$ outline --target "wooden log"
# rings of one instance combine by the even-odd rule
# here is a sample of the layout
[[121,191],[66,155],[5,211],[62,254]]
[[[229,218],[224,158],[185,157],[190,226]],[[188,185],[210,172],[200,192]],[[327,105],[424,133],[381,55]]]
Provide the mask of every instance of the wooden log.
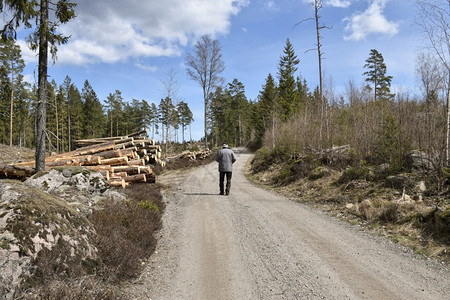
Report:
[[125,165],[127,164],[129,160],[127,156],[121,156],[123,157],[119,157],[107,159],[101,159],[100,164],[103,165],[109,165],[114,166],[121,165]]
[[119,172],[115,173],[112,173],[110,174],[110,178],[120,178],[125,177],[129,175],[127,172]]
[[132,166],[124,165],[122,166],[111,166],[111,172],[115,173],[122,172],[126,172],[130,175],[137,174],[139,173],[139,166]]
[[88,155],[102,152],[117,149],[115,148],[116,146],[112,143],[108,143],[110,144],[106,144],[94,145],[96,146],[88,149],[78,149],[72,152],[76,155]]
[[97,171],[111,171],[111,166],[109,165],[93,165],[91,166],[83,166],[86,168]]
[[120,187],[124,188],[130,184],[126,183],[124,179],[122,178],[119,179],[121,180],[113,179],[108,180],[109,185],[115,187]]
[[138,174],[134,175],[130,175],[122,178],[126,181],[124,182],[145,182],[147,181],[146,176],[146,174]]
[[138,169],[138,174],[153,174],[153,171],[150,166],[139,166]]
[[35,170],[34,167],[23,166],[19,166],[3,164],[1,165],[0,166],[0,177],[4,177],[18,179],[23,180],[28,178],[35,174]]
[[139,149],[138,154],[141,156],[147,156],[148,154],[147,149]]
[[71,157],[64,159],[59,159],[45,164],[49,167],[62,166],[79,166],[96,165],[100,164],[101,160],[101,157],[97,156],[85,156],[81,157]]
[[127,142],[118,144],[117,146],[120,146],[124,148],[124,149],[129,148],[135,147],[136,145],[134,141],[129,141]]
[[161,146],[159,145],[155,145],[145,144],[145,147],[143,148],[148,149],[155,149],[160,152],[162,151]]
[[150,174],[146,176],[147,183],[154,183],[156,182],[156,178],[155,174]]
[[137,159],[138,157],[137,153],[136,155],[137,149],[136,147],[136,149],[130,148],[126,148],[128,149],[121,150],[121,151],[124,157],[125,156],[126,156],[130,158],[131,159]]
[[98,153],[94,154],[94,156],[98,156],[104,159],[112,158],[117,157],[125,156],[127,154],[123,154],[121,150],[119,149],[115,150],[111,150]]
[[134,137],[138,136],[143,135],[147,136],[147,131],[144,129],[130,134],[127,136],[131,137]]
[[145,159],[138,159],[134,160],[129,160],[127,164],[131,166],[132,165],[141,166],[145,166]]

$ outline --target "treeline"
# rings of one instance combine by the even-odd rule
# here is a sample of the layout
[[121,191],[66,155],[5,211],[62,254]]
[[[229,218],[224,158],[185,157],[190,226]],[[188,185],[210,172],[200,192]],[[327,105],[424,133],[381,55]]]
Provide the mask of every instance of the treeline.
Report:
[[249,146],[255,150],[265,146],[285,157],[295,157],[296,154],[311,151],[318,151],[340,145],[351,145],[352,156],[355,160],[376,164],[388,163],[392,169],[400,169],[404,166],[406,154],[413,149],[421,150],[441,165],[445,165],[446,135],[446,70],[431,55],[421,54],[417,61],[417,74],[422,95],[414,95],[407,91],[391,93],[391,82],[394,78],[388,75],[382,54],[372,48],[366,61],[361,63],[366,71],[363,75],[365,84],[358,86],[351,79],[347,84],[345,93],[337,94],[330,83],[325,87],[322,96],[318,87],[312,90],[308,87],[306,79],[297,75],[300,62],[291,43],[288,39],[280,60],[276,79],[272,74],[268,75],[256,101],[250,101],[246,98],[244,85],[236,79],[224,89],[218,89],[212,98],[210,108],[210,131],[211,139],[218,143],[225,141],[236,146]]
[[[182,101],[175,104],[169,96],[161,100],[159,105],[143,100],[133,99],[129,102],[124,100],[119,90],[109,94],[107,99],[100,100],[87,79],[81,91],[75,85],[67,75],[64,82],[58,85],[54,80],[48,83],[47,97],[46,123],[47,149],[58,153],[75,149],[75,140],[98,137],[126,135],[147,128],[154,139],[156,134],[161,133],[161,142],[173,141],[184,142],[184,133],[186,129],[193,121],[193,115],[187,104]],[[24,81],[22,73],[25,65],[20,52],[20,48],[11,40],[6,41],[0,40],[0,143],[32,148],[35,146],[35,124],[37,101],[37,87],[29,84]],[[178,136],[181,129],[182,141]]]

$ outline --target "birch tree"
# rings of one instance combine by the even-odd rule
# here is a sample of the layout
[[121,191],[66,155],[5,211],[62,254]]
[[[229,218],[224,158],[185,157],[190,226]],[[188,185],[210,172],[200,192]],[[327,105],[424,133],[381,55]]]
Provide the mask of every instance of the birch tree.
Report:
[[445,67],[447,71],[448,80],[447,81],[447,103],[446,150],[446,162],[447,166],[450,165],[450,95],[450,0],[417,0],[418,12],[417,23],[421,29],[425,38],[429,43],[429,47],[437,56]]
[[223,79],[220,75],[225,69],[224,63],[222,59],[221,48],[220,44],[218,40],[212,40],[209,35],[204,35],[196,44],[194,48],[194,54],[189,54],[186,56],[187,70],[188,75],[192,80],[196,82],[201,86],[203,94],[204,110],[204,123],[205,147],[208,146],[207,136],[208,130],[208,111],[211,97],[215,89],[223,83]]

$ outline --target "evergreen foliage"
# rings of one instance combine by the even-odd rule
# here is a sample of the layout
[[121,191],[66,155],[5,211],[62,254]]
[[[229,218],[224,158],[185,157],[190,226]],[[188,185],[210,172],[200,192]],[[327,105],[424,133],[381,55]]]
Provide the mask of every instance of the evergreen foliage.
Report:
[[370,82],[373,84],[373,88],[371,87],[374,93],[374,100],[385,99],[391,100],[393,96],[390,92],[390,87],[392,79],[392,76],[387,76],[386,74],[387,70],[386,65],[384,62],[384,59],[381,53],[374,49],[372,49],[364,67],[368,69],[363,75],[367,75],[366,82]]
[[299,108],[299,95],[297,91],[296,80],[295,74],[298,68],[297,66],[300,61],[297,57],[295,53],[294,49],[289,39],[287,39],[283,54],[280,59],[278,70],[279,80],[279,96],[280,114],[283,119],[286,120]]

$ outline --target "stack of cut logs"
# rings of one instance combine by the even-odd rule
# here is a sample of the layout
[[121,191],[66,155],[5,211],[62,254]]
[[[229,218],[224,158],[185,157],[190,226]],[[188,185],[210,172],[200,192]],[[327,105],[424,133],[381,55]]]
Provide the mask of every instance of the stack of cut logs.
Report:
[[183,152],[175,158],[179,159],[196,160],[202,160],[206,158],[211,154],[211,150],[208,148],[198,151],[190,151],[188,150]]
[[[154,139],[148,139],[139,135],[145,133],[145,131],[125,136],[106,138],[98,138],[76,141],[78,145],[84,146],[73,151],[46,157],[45,163],[47,170],[59,166],[81,166],[101,172],[108,181],[111,186],[118,186],[125,187],[132,183],[139,182],[155,182],[155,176],[149,164],[159,164],[164,166],[165,162],[161,160],[161,149],[160,145],[155,145]],[[27,167],[34,168],[34,161],[13,164],[12,166],[19,170]]]

